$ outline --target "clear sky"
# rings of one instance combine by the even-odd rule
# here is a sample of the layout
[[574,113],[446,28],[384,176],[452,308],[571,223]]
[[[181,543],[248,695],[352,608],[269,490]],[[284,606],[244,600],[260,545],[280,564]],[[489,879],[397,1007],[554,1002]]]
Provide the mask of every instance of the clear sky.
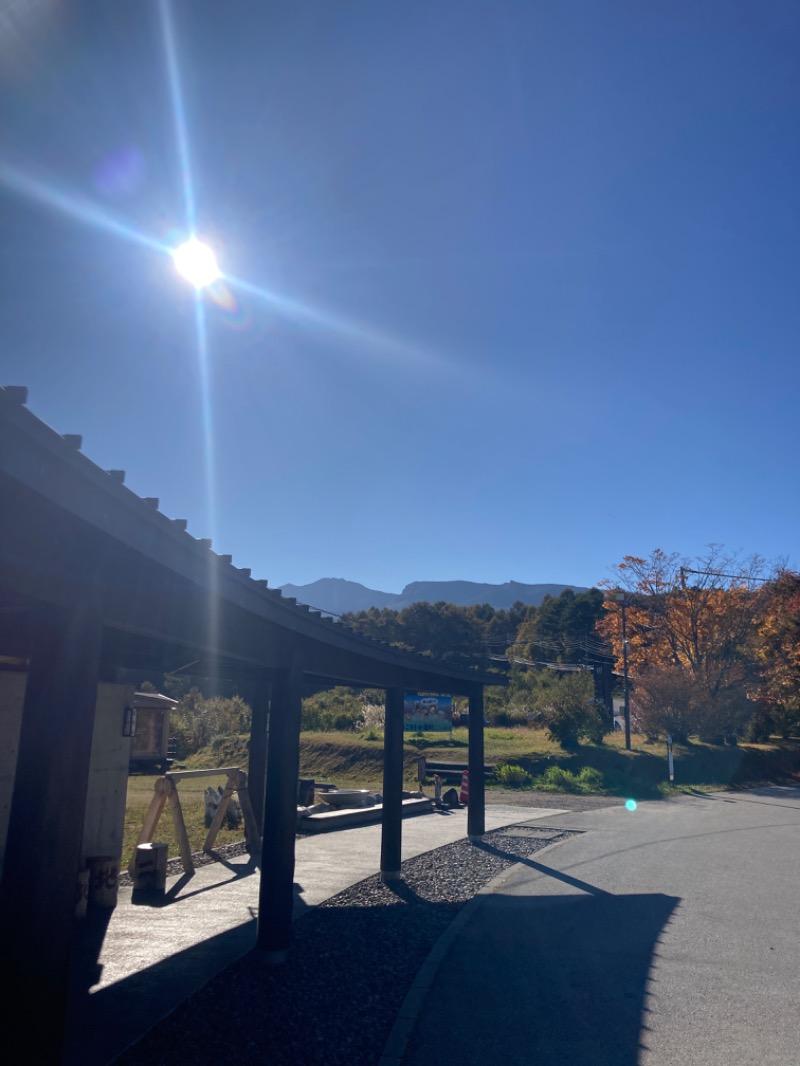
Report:
[[[136,1],[0,0],[0,384],[28,384],[31,409],[61,433],[82,433],[85,453],[102,467],[125,469],[133,491],[160,498],[162,510],[273,585],[335,575],[393,592],[412,580],[456,579],[595,584],[624,556],[657,548],[694,556],[712,542],[800,565],[799,421],[800,379],[800,4],[795,0],[269,0]],[[215,248],[228,287],[200,299],[176,273],[168,251],[192,229]]]

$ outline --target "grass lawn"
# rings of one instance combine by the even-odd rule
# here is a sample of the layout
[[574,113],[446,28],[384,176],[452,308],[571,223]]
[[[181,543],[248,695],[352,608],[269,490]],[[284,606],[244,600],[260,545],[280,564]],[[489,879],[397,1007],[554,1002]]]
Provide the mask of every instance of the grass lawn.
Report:
[[[135,774],[128,777],[128,783],[122,863],[124,868],[130,862],[152,797],[157,776]],[[209,786],[225,785],[227,777],[221,776],[180,781],[177,786],[189,839],[193,853],[201,851],[207,832],[204,820],[204,789]],[[155,832],[155,840],[169,843],[169,858],[177,856],[179,851],[169,804],[166,803]],[[243,839],[243,830],[230,830],[222,827],[215,842],[217,846]]]
[[[667,756],[665,743],[648,743],[643,736],[632,736],[632,750],[626,752],[622,733],[610,734],[602,745],[583,744],[575,751],[564,751],[541,730],[525,727],[487,727],[484,734],[486,762],[493,764],[514,763],[539,780],[549,767],[561,767],[576,776],[584,766],[600,772],[602,785],[594,791],[640,799],[654,799],[682,789],[709,789],[800,780],[800,742],[793,740],[725,747],[698,742],[674,747],[676,785],[667,781]],[[348,732],[302,733],[300,747],[300,775],[339,786],[381,790],[383,774],[383,735],[369,734],[370,739]],[[404,765],[405,788],[417,788],[417,758],[423,753],[429,761],[467,762],[467,728],[455,728],[451,738],[445,734],[406,739]],[[224,784],[224,777],[181,781],[178,787],[192,850],[201,850],[205,837],[203,790],[209,785]],[[135,775],[129,778],[123,862],[129,862],[153,792],[154,776]],[[217,766],[247,766],[247,737],[226,737],[185,761],[185,768],[196,769]],[[170,844],[170,857],[179,854],[168,805],[159,822],[155,838]],[[221,829],[217,841],[219,845],[242,839],[242,831]]]

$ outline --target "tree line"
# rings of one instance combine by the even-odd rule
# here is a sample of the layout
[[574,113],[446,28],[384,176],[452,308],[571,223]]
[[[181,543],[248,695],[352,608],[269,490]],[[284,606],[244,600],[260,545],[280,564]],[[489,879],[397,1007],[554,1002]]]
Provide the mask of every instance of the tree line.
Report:
[[488,604],[460,606],[441,601],[434,604],[419,602],[399,610],[374,608],[342,615],[342,621],[364,635],[379,639],[402,650],[415,651],[450,664],[461,662],[491,666],[493,656],[505,657],[511,647],[518,656],[557,661],[572,661],[577,655],[586,658],[600,644],[595,631],[603,612],[603,593],[596,588],[580,594],[566,588],[558,597],[547,596],[538,607],[517,601],[508,609],[497,609]]
[[624,602],[629,673],[632,681],[632,704],[640,730],[653,737],[667,733],[681,740],[693,735],[715,740],[764,739],[776,733],[786,737],[800,732],[800,574],[780,565],[768,566],[758,555],[745,558],[712,544],[704,555],[690,559],[656,550],[647,558],[628,556],[616,567],[615,580],[609,583],[602,616],[597,627],[599,635],[612,645],[618,665],[622,662],[622,615]]
[[[800,735],[800,574],[780,565],[768,567],[757,555],[744,558],[713,545],[701,556],[687,558],[657,550],[648,557],[625,556],[604,588],[578,593],[568,589],[534,607],[518,602],[506,610],[486,604],[463,607],[444,602],[414,604],[399,610],[374,608],[345,615],[341,621],[363,634],[449,664],[472,663],[504,673],[508,684],[485,690],[488,719],[498,725],[539,724],[566,747],[583,739],[598,742],[612,726],[611,716],[598,697],[595,666],[613,664],[616,692],[621,695],[623,599],[634,728],[652,738],[670,734],[678,741],[695,735],[709,740],[765,739],[771,735]],[[206,696],[188,679],[171,679],[163,688],[181,700],[172,717],[181,755],[203,746],[215,735],[249,730],[249,706],[238,697]],[[339,688],[304,699],[303,729],[382,729],[382,693]]]

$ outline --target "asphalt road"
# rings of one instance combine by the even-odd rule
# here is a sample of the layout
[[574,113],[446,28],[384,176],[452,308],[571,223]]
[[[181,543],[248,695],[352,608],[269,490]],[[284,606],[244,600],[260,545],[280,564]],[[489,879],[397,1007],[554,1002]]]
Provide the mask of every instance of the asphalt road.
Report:
[[495,1063],[546,1066],[685,1066],[774,1066],[800,1063],[800,921],[800,789],[773,788],[756,791],[680,797],[670,802],[645,803],[632,813],[621,807],[549,817],[547,825],[573,828],[582,832],[519,866],[489,894],[474,899],[447,947],[403,1057],[404,1066],[426,1066],[439,1057],[463,1065]]

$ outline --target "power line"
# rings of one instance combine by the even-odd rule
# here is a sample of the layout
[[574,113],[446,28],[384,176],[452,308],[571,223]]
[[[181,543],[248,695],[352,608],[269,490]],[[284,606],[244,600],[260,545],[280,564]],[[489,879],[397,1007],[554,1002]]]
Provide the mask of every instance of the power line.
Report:
[[736,574],[706,570],[697,570],[686,567],[680,567],[680,571],[681,575],[688,573],[704,576],[712,576],[740,580],[747,582],[769,583],[773,578],[765,578],[752,576],[745,574]]

